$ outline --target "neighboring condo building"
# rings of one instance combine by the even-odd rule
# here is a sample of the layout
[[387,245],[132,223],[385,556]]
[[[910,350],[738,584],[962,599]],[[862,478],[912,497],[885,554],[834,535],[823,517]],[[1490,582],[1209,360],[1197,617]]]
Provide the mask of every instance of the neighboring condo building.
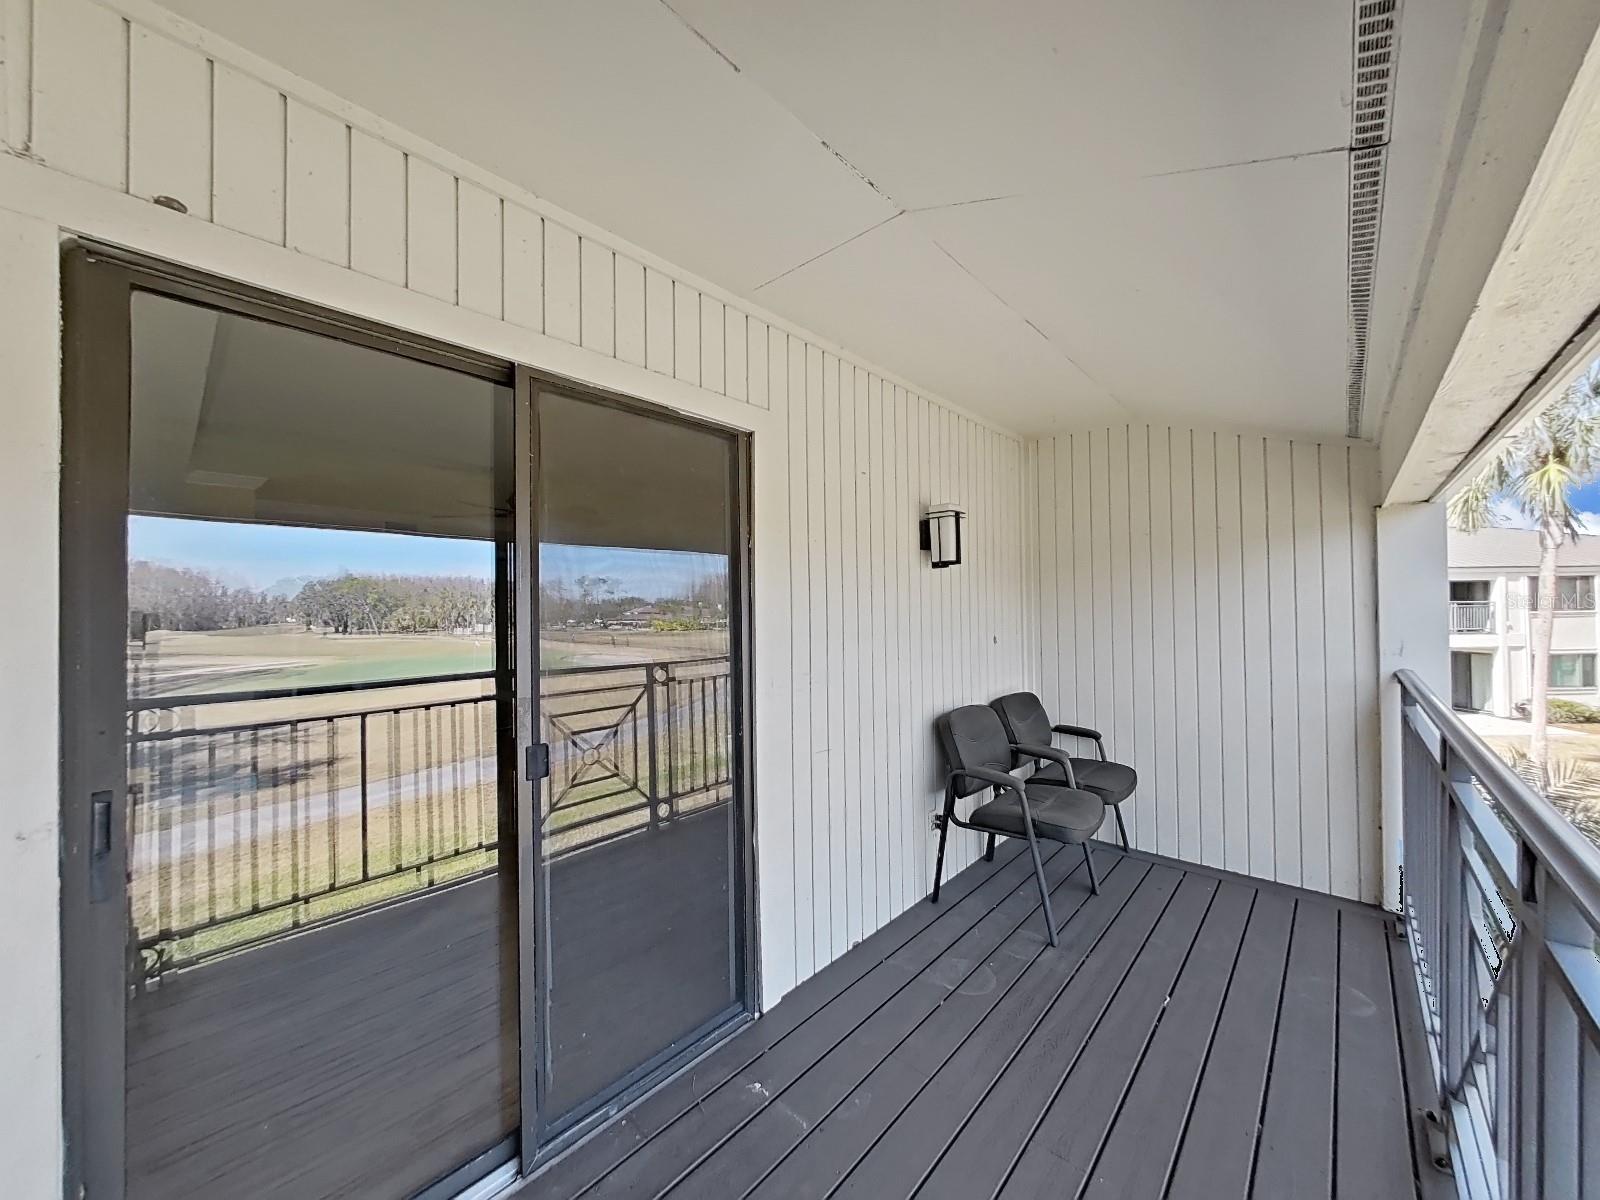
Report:
[[[1532,678],[1530,624],[1537,588],[1539,540],[1536,530],[1493,528],[1473,534],[1449,533],[1449,605],[1452,703],[1459,709],[1514,717],[1530,697]],[[1600,614],[1596,611],[1595,582],[1600,570],[1600,536],[1587,536],[1562,546],[1559,552],[1550,678],[1551,696],[1600,706],[1595,661],[1600,644]]]

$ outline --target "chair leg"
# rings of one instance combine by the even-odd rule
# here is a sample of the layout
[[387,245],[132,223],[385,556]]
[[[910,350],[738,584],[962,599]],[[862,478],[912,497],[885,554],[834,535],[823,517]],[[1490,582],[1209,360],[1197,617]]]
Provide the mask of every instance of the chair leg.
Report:
[[987,836],[987,843],[984,857],[986,862],[993,862],[994,858],[996,839],[995,834],[991,832]]
[[942,878],[942,871],[949,825],[948,814],[940,817],[940,833],[936,861],[936,868],[931,897],[931,902],[936,904],[939,898],[940,886]]
[[1048,888],[1036,839],[1030,836],[1029,843],[1049,939],[1049,944],[1053,947],[1057,946],[1058,942]]
[[1098,896],[1099,892],[1098,882],[1093,863],[1089,841],[1082,843],[1085,861],[1090,880],[1092,893]]
[[1124,851],[1130,850],[1129,838],[1125,826],[1120,806],[1114,806],[1114,810],[1116,822]]

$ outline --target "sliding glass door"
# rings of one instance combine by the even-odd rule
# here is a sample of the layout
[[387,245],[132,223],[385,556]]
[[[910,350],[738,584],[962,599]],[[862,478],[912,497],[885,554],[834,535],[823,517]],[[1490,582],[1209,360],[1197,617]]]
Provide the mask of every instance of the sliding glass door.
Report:
[[532,1166],[748,1012],[749,836],[743,720],[743,444],[731,434],[536,378],[503,364],[150,264],[77,251],[66,260],[62,580],[64,981],[70,1190],[106,1197],[450,1197],[479,1180]]

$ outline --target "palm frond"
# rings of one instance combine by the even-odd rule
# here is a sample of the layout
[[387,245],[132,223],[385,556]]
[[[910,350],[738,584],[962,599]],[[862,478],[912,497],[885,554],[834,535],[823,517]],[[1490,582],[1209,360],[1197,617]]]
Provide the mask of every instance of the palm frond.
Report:
[[1509,505],[1534,526],[1551,532],[1558,542],[1581,536],[1585,531],[1571,497],[1574,489],[1600,477],[1600,364],[1598,360],[1552,401],[1508,437],[1481,470],[1447,501],[1447,515],[1452,528],[1469,533],[1503,523],[1497,506]]

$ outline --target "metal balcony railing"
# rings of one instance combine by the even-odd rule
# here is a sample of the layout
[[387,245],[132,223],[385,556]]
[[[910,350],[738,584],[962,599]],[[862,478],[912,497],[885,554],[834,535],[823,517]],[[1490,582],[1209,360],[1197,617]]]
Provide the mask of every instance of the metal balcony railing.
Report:
[[1531,788],[1411,671],[1401,671],[1403,783],[1402,908],[1433,1050],[1435,1102],[1450,1135],[1454,1168],[1463,1196],[1530,1200],[1534,1197],[1600,1197],[1600,965],[1600,851]]
[[[321,687],[139,698],[128,703],[130,891],[135,951],[145,979],[428,888],[493,873],[500,863],[499,724],[512,716],[487,688],[492,671]],[[731,799],[734,715],[728,657],[567,668],[540,673],[540,734],[550,748],[550,777],[540,794],[539,850],[547,859],[569,854]],[[302,711],[306,700],[333,710],[324,715]]]
[[1493,633],[1493,601],[1450,601],[1450,632],[1455,633]]

